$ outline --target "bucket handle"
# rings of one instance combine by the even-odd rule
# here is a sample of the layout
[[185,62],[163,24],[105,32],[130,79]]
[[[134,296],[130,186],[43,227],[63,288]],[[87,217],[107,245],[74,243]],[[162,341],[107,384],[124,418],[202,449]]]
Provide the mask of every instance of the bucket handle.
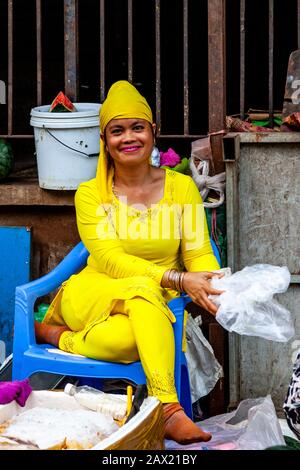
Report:
[[97,153],[89,154],[85,152],[78,150],[68,145],[61,141],[50,132],[48,128],[46,128],[43,124],[43,129],[45,129],[51,136],[53,138],[58,142],[67,148],[71,150],[81,154],[89,158],[90,157],[94,157],[99,156],[99,152]]

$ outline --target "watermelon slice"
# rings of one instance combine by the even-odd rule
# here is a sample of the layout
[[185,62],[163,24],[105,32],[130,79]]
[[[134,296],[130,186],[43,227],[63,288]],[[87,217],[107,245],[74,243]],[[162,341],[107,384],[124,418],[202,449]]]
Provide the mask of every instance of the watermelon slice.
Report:
[[189,159],[185,157],[183,157],[180,163],[178,163],[175,167],[171,167],[166,165],[159,167],[162,168],[166,168],[171,170],[177,172],[185,174],[189,174]]
[[77,111],[74,105],[73,104],[65,94],[61,91],[52,102],[50,107],[49,112],[73,112]]
[[0,139],[0,180],[5,179],[9,174],[12,170],[13,164],[13,154],[11,145],[3,139]]

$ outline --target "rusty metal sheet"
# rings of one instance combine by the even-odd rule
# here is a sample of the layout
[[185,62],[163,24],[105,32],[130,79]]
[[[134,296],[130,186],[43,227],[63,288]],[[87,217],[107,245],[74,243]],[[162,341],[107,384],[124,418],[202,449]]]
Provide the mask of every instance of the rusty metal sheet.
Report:
[[183,89],[184,103],[183,107],[184,127],[184,135],[189,135],[189,76],[188,78],[189,72],[189,65],[188,54],[189,50],[188,31],[188,0],[184,0],[183,5]]
[[101,103],[104,101],[105,97],[105,0],[100,0],[100,19],[99,23],[100,27],[100,99]]
[[159,136],[161,131],[161,33],[160,29],[161,19],[161,11],[160,0],[155,0],[155,44],[156,60],[155,64],[156,82],[156,114],[157,136]]
[[78,95],[78,79],[79,81],[78,72],[78,34],[78,0],[64,0],[64,30],[65,64],[65,92],[72,101],[77,101]]
[[269,48],[268,46],[269,54],[269,127],[274,127],[274,69],[274,0],[269,0],[269,26],[268,30],[269,40]]
[[128,0],[128,14],[127,18],[128,30],[128,81],[132,83],[133,79],[133,9],[132,0]]
[[[209,132],[212,133],[225,129],[226,105],[226,69],[225,40],[226,36],[225,31],[225,0],[210,0],[208,3],[208,65],[209,87]],[[224,172],[224,164],[222,158],[222,139],[220,135],[215,135],[211,138],[215,173]]]
[[295,336],[287,343],[278,343],[258,338],[230,334],[230,399],[233,404],[241,400],[270,394],[278,411],[282,411],[282,406],[292,372],[293,358],[300,345],[300,318],[299,314],[300,294],[300,246],[299,242],[300,198],[300,133],[272,133],[264,135],[240,133],[231,135],[234,141],[231,147],[227,145],[226,164],[227,185],[226,189],[227,203],[228,251],[229,264],[236,272],[244,267],[258,263],[266,263],[274,265],[287,266],[292,275],[292,282],[287,292],[277,299],[291,312],[295,327]]
[[246,50],[245,46],[246,44],[245,40],[246,40],[245,30],[246,8],[246,0],[241,0],[240,5],[240,117],[243,121],[245,118],[245,54]]
[[41,0],[36,0],[36,35],[37,57],[37,106],[42,106],[42,9]]

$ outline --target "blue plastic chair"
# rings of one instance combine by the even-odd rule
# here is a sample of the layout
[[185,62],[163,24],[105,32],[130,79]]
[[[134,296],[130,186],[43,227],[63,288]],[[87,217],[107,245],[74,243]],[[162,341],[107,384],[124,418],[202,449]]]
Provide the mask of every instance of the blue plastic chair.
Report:
[[210,239],[211,244],[213,251],[213,252],[220,266],[221,266],[221,259],[219,250],[215,242],[211,237]]
[[[99,361],[84,357],[79,357],[75,355],[66,355],[59,352],[49,352],[48,349],[56,349],[48,344],[36,344],[34,329],[34,306],[36,299],[56,289],[73,274],[85,266],[88,252],[81,241],[64,259],[58,266],[49,273],[39,279],[16,288],[13,352],[13,365],[12,376],[13,380],[22,380],[37,372],[43,372],[81,377],[106,379],[111,378],[127,379],[137,384],[146,382],[145,375],[140,361],[129,364],[122,364]],[[185,306],[192,300],[185,295],[170,301],[168,305],[176,317],[176,321],[173,325],[175,340],[175,384],[180,402],[188,416],[192,418],[192,407],[188,369],[185,355],[182,351],[182,344],[184,312]]]

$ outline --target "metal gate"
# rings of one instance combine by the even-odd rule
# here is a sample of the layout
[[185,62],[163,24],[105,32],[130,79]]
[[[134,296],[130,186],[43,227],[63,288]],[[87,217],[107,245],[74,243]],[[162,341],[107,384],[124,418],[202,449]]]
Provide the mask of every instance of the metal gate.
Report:
[[[26,9],[22,0],[0,0],[0,41],[6,53],[0,55],[1,104],[0,111],[0,136],[14,140],[33,138],[28,116],[32,107],[49,103],[60,90],[64,90],[72,101],[102,102],[112,82],[123,78],[133,82],[148,99],[154,112],[159,138],[163,144],[168,141],[177,141],[179,148],[185,143],[225,127],[225,0],[174,0],[170,10],[170,3],[159,0],[146,0],[142,2],[131,0],[26,0]],[[216,173],[222,170],[220,135],[213,138]],[[1,91],[5,84],[5,94]]]

